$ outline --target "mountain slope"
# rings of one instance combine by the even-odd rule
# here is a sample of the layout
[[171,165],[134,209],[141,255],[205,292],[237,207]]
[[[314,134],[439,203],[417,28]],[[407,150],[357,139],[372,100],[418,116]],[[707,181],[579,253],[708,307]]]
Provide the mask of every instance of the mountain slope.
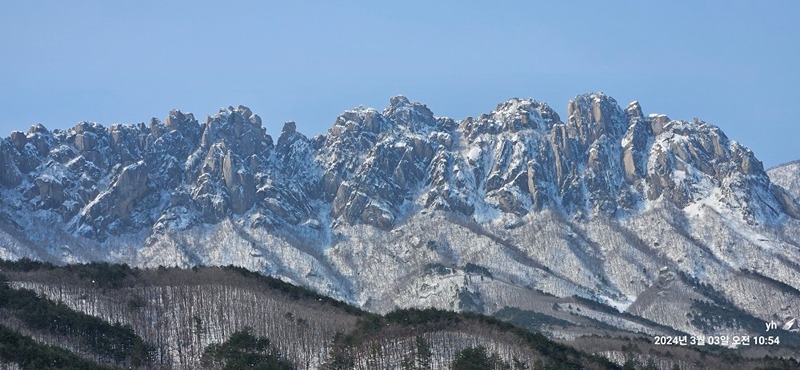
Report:
[[[26,133],[16,132],[0,142],[0,250],[5,258],[28,257],[52,262],[111,261],[146,267],[166,266],[235,265],[278,277],[375,312],[388,312],[397,307],[433,307],[493,314],[509,306],[557,317],[579,316],[625,332],[663,334],[668,327],[689,334],[755,333],[760,330],[746,324],[754,319],[786,321],[800,315],[800,206],[781,186],[775,186],[753,153],[707,122],[672,120],[660,114],[645,115],[636,101],[624,109],[606,94],[580,94],[568,104],[566,123],[547,103],[512,98],[489,113],[459,121],[435,116],[426,106],[399,96],[391,99],[386,109],[357,108],[340,114],[326,135],[307,139],[291,122],[284,125],[277,140],[268,135],[259,117],[245,107],[226,107],[200,124],[192,115],[173,110],[164,122],[154,119],[149,124],[104,126],[83,122],[68,130],[49,131],[37,124]],[[724,306],[749,319],[714,326],[686,318],[709,304]],[[549,334],[563,339],[585,334],[555,328]],[[587,300],[567,312],[561,306],[574,298]],[[593,302],[616,308],[612,313],[584,303]]]
[[[519,368],[614,369],[625,363],[653,364],[660,368],[728,368],[733,364],[742,369],[751,369],[767,365],[791,366],[797,362],[765,359],[763,350],[756,347],[744,349],[740,356],[712,346],[703,349],[659,346],[637,335],[618,340],[608,336],[586,336],[582,340],[557,343],[540,334],[523,330],[487,316],[427,309],[396,310],[383,316],[370,313],[292,285],[237,268],[152,269],[144,270],[98,263],[60,267],[23,260],[19,262],[1,261],[0,268],[9,281],[3,285],[3,295],[35,296],[28,289],[35,291],[40,305],[61,306],[59,318],[80,317],[98,331],[87,335],[76,331],[72,340],[53,341],[49,334],[51,317],[34,310],[25,315],[41,320],[43,326],[18,325],[13,316],[0,315],[0,334],[28,344],[21,353],[0,352],[0,360],[33,368],[47,367],[25,353],[38,351],[66,364],[89,368],[90,362],[109,357],[81,351],[81,341],[119,337],[107,333],[112,330],[134,332],[146,342],[145,346],[135,347],[100,346],[117,349],[114,353],[144,353],[135,363],[125,362],[125,355],[117,355],[122,361],[105,365],[146,368],[218,368],[227,361],[245,359],[240,352],[266,347],[286,364],[299,369],[336,368],[380,369],[401,368],[404,363],[428,364],[432,368],[447,368],[466,349],[482,347],[502,361]],[[499,316],[523,327],[539,321],[538,327],[579,327],[571,322],[526,311],[505,309]],[[569,307],[586,307],[592,303],[572,300]],[[62,349],[42,348],[41,342],[54,344]],[[787,355],[773,348],[771,355]],[[3,313],[8,308],[3,300]]]
[[[272,346],[298,369],[327,367],[344,347],[351,362],[375,361],[375,353],[359,353],[354,346],[340,341],[341,334],[348,334],[364,348],[385,352],[371,368],[389,368],[399,366],[403,358],[413,352],[408,342],[416,337],[425,338],[431,351],[431,362],[434,367],[447,365],[458,350],[480,344],[501,352],[503,360],[510,361],[515,357],[531,364],[536,360],[547,362],[563,361],[595,368],[616,368],[613,364],[529,333],[502,334],[510,330],[491,322],[485,324],[478,318],[437,311],[424,312],[398,311],[385,318],[373,315],[291,285],[233,268],[133,270],[120,266],[98,264],[69,266],[64,268],[28,263],[16,264],[4,262],[2,271],[11,278],[9,294],[34,295],[23,289],[31,289],[45,297],[62,302],[73,309],[110,322],[122,323],[153,345],[153,349],[133,367],[194,368],[205,367],[204,356],[209,345],[227,340],[235,333],[246,330],[269,339]],[[409,317],[432,322],[425,328],[419,327],[423,322],[406,323]],[[46,338],[40,331],[31,331],[30,335],[40,341]],[[518,336],[529,335],[531,344],[520,342]],[[74,351],[66,340],[60,345]],[[114,335],[96,334],[95,339]],[[7,325],[9,320],[4,315],[2,324]],[[127,366],[131,363],[112,363]],[[38,317],[46,322],[48,317]]]
[[800,199],[800,161],[795,161],[787,163],[772,168],[768,170],[768,174],[772,182],[784,188],[796,200]]

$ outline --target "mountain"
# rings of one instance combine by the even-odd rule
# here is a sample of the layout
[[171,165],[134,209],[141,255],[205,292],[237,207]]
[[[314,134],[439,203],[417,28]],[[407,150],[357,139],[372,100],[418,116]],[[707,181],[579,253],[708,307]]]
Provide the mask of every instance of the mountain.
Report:
[[259,117],[245,107],[226,107],[200,124],[192,114],[172,110],[163,122],[153,118],[149,124],[104,126],[84,121],[71,129],[49,131],[39,124],[0,141],[0,258],[29,258],[57,263],[107,261],[141,267],[239,266],[301,285],[372,312],[385,313],[398,308],[434,308],[490,314],[532,312],[572,323],[566,327],[550,326],[543,329],[552,338],[574,340],[603,332],[610,335],[723,334],[762,333],[764,321],[787,322],[800,315],[800,207],[789,189],[775,185],[754,154],[708,122],[673,120],[662,114],[646,114],[636,101],[623,108],[612,98],[601,93],[579,95],[568,103],[565,121],[545,103],[526,99],[509,99],[489,113],[459,121],[434,115],[428,107],[397,95],[383,111],[361,107],[341,113],[326,134],[307,138],[290,121],[273,140]]

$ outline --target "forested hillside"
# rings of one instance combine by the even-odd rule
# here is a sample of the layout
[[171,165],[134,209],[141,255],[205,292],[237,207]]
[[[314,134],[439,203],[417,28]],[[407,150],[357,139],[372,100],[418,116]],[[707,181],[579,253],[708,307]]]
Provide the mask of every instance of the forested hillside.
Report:
[[372,314],[299,287],[238,268],[142,269],[99,263],[61,267],[22,259],[16,262],[0,262],[0,308],[0,360],[11,368],[177,368],[181,369],[258,367],[272,369],[608,369],[629,366],[689,369],[700,363],[755,368],[768,365],[795,367],[796,362],[743,359],[732,354],[703,352],[687,348],[655,347],[643,339],[615,339],[597,336],[559,343],[521,327],[564,324],[557,319],[527,316],[523,311],[504,310],[500,317],[513,323],[477,314],[425,309],[396,310],[384,315]]

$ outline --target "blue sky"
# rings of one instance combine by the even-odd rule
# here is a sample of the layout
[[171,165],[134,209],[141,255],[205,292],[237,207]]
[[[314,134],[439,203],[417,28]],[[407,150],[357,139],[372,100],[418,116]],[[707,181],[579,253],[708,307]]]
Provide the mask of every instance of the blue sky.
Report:
[[69,127],[84,119],[106,124],[146,122],[151,116],[163,119],[171,108],[192,112],[201,120],[222,106],[245,104],[261,115],[270,134],[277,135],[284,121],[294,120],[305,135],[324,133],[341,111],[360,105],[383,109],[392,95],[402,94],[426,104],[438,115],[459,119],[491,111],[495,105],[511,97],[530,97],[550,103],[564,118],[567,100],[582,92],[602,91],[614,97],[623,105],[638,99],[647,113],[665,113],[676,120],[697,117],[721,127],[730,137],[752,148],[767,167],[800,158],[800,127],[794,113],[799,102],[800,28],[796,24],[800,1],[545,2],[501,1],[478,4],[461,1],[327,2],[323,1],[261,2],[99,1],[49,2],[5,1],[0,4],[0,50],[1,136],[39,122],[51,129]]

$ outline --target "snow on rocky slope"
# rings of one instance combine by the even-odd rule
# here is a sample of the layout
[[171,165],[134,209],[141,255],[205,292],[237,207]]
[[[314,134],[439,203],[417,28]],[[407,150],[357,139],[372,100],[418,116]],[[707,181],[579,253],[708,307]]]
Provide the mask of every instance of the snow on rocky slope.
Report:
[[800,161],[794,161],[774,167],[768,170],[768,175],[773,183],[781,186],[796,199],[800,199]]
[[578,96],[568,104],[566,122],[544,102],[512,98],[489,113],[459,121],[435,116],[426,106],[397,95],[386,109],[356,108],[339,116],[325,135],[307,138],[286,122],[275,141],[256,114],[245,107],[226,107],[200,124],[191,114],[173,110],[163,122],[153,118],[149,124],[104,126],[86,121],[66,130],[49,131],[39,124],[0,141],[0,256],[13,259],[27,257],[57,262],[109,261],[141,266],[237,265],[297,283],[375,311],[424,306],[493,313],[507,306],[555,313],[558,303],[549,308],[535,303],[545,297],[564,299],[575,296],[633,314],[620,317],[589,308],[573,312],[623,328],[664,325],[689,333],[739,331],[743,325],[719,325],[700,310],[710,304],[731,315],[768,320],[800,316],[800,213],[797,168],[772,169],[769,176],[753,153],[707,122],[672,120],[660,114],[645,115],[636,101],[623,109],[608,95],[593,93]]

